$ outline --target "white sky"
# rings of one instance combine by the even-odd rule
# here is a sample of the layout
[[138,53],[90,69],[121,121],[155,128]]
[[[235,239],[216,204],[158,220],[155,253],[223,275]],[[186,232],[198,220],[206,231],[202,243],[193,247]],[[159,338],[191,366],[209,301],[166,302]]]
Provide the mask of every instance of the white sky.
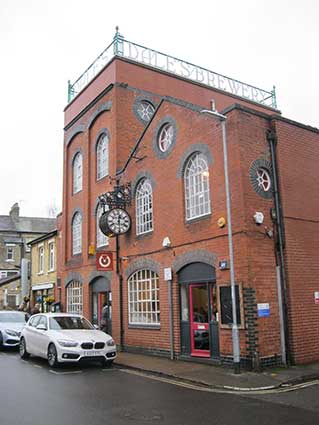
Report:
[[319,30],[319,0],[204,0],[196,2],[173,0],[150,1],[138,0],[0,0],[0,49],[1,55],[0,78],[0,140],[1,146],[0,191],[0,214],[8,214],[11,206],[18,201],[20,205],[20,214],[24,216],[48,216],[50,206],[55,205],[60,212],[62,193],[63,112],[67,98],[67,80],[74,82],[113,39],[116,24],[120,26],[120,32],[126,39],[160,51],[269,91],[276,85],[278,106],[285,117],[319,128],[317,101],[319,97],[319,57],[318,52]]

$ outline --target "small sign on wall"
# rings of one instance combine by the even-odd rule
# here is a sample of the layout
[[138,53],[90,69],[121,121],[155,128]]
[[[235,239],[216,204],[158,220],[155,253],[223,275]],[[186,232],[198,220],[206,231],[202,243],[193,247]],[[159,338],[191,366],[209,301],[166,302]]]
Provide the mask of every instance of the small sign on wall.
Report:
[[258,317],[269,317],[270,315],[270,310],[269,303],[260,303],[258,304],[257,305]]
[[164,279],[165,281],[169,281],[172,280],[172,269],[170,268],[164,268]]
[[319,305],[319,291],[315,291],[317,292],[314,292],[314,298],[315,304]]
[[100,271],[112,271],[113,269],[113,253],[111,252],[100,252],[96,254],[96,269]]

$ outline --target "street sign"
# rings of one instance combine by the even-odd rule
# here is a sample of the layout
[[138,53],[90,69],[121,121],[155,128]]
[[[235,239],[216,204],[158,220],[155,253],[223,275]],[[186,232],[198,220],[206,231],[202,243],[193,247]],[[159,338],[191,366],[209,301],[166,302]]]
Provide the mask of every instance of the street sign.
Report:
[[260,303],[258,304],[257,305],[258,317],[269,317],[270,315],[270,310],[269,303]]
[[96,269],[100,271],[112,271],[113,269],[113,253],[111,252],[98,252],[100,253],[96,253]]

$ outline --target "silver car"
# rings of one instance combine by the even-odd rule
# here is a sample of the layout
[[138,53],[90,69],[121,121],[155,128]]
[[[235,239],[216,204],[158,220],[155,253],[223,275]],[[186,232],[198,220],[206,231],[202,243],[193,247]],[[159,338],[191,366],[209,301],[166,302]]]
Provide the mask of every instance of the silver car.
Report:
[[27,316],[24,312],[4,310],[0,312],[0,349],[3,347],[18,347],[19,345],[21,332],[26,323]]

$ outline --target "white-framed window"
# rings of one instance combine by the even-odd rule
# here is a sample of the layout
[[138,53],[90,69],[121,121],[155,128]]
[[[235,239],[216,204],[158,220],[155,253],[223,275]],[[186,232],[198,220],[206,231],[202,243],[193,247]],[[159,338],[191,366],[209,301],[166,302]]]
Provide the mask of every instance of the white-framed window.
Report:
[[83,290],[82,283],[77,281],[72,281],[67,287],[67,312],[70,313],[75,313],[82,314],[83,312]]
[[53,242],[49,242],[48,246],[49,256],[48,260],[49,260],[48,266],[48,270],[50,271],[54,271],[55,267],[55,243]]
[[44,271],[44,248],[43,246],[39,246],[38,251],[38,273],[43,273]]
[[174,134],[174,129],[172,124],[168,123],[167,123],[162,126],[158,135],[158,146],[161,152],[165,152],[169,149],[173,142]]
[[76,212],[73,217],[72,224],[72,254],[74,255],[78,254],[82,252],[82,217],[80,213]]
[[7,271],[0,271],[0,280],[6,278],[7,276]]
[[147,179],[143,179],[138,185],[136,191],[136,235],[144,234],[153,230],[153,216],[152,187],[150,181]]
[[139,105],[137,111],[142,120],[147,121],[149,121],[154,113],[155,109],[154,105],[150,102],[146,100],[142,100]]
[[[103,212],[103,206],[100,204],[98,205],[96,216],[96,247],[99,248],[103,246],[105,246],[109,244],[109,238],[105,235],[104,235],[100,229],[99,222],[101,216]],[[108,209],[107,205],[106,207],[106,211]]]
[[7,245],[6,248],[6,261],[14,261],[14,245]]
[[264,168],[261,167],[257,169],[257,175],[256,177],[259,188],[265,192],[267,192],[270,190],[271,186],[271,178],[269,172]]
[[75,156],[73,162],[73,192],[74,194],[82,190],[82,174],[83,160],[82,155],[79,151]]
[[200,217],[211,213],[209,180],[209,171],[206,157],[201,153],[196,153],[191,156],[186,165],[184,176],[185,200],[186,220]]
[[96,156],[97,166],[97,178],[98,180],[108,175],[108,168],[109,156],[108,152],[109,142],[107,134],[103,134],[99,139],[98,143],[97,144]]
[[160,313],[159,290],[159,279],[156,273],[147,269],[136,271],[128,280],[128,297],[129,303],[128,307],[129,313],[129,323],[139,325],[160,325]]

